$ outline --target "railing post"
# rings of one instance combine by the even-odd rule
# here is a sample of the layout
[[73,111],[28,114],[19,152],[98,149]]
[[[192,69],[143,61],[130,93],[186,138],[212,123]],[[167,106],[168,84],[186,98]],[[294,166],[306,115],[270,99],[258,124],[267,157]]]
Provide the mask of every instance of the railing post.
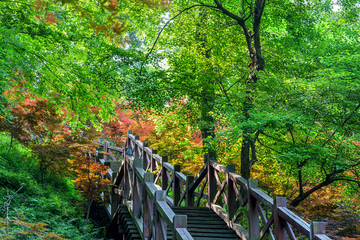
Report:
[[208,170],[207,179],[208,177],[208,200],[209,204],[212,203],[216,195],[217,189],[215,175],[215,170],[211,165],[211,159],[208,153],[207,155],[207,163],[205,163],[209,166],[207,166]]
[[257,199],[251,195],[251,188],[257,188],[258,186],[258,181],[254,179],[248,179],[248,214],[249,230],[249,234],[250,240],[253,240],[258,239],[260,233],[259,220],[259,214],[256,207],[257,203]]
[[[166,240],[167,233],[166,235],[167,230],[167,226],[165,225],[163,229],[161,222],[161,217],[156,208],[155,210],[155,240]],[[157,208],[157,202],[160,201],[165,201],[166,203],[166,191],[162,190],[157,190],[159,191],[155,191],[155,202],[154,207]],[[164,234],[163,236],[163,232],[164,230]],[[165,239],[164,237],[165,234]]]
[[140,217],[142,204],[141,197],[143,193],[142,190],[142,183],[140,179],[139,180],[136,174],[136,168],[142,169],[142,159],[140,158],[134,158],[133,180],[133,215],[135,218],[139,218]]
[[181,186],[180,179],[176,177],[176,172],[180,172],[181,170],[181,166],[179,165],[174,165],[174,169],[173,176],[174,180],[173,181],[173,194],[174,206],[177,206],[179,203],[181,195],[180,196],[181,192],[180,188]]
[[168,181],[167,170],[164,166],[164,163],[169,161],[167,156],[162,156],[161,169],[161,184],[162,190],[166,190],[168,186]]
[[237,207],[236,196],[235,192],[234,187],[236,187],[235,183],[233,181],[230,177],[230,173],[234,173],[235,171],[235,165],[228,165],[226,169],[226,173],[227,189],[227,202],[228,220],[231,222],[236,213]]
[[189,207],[193,207],[194,205],[194,191],[189,191],[191,183],[193,182],[194,178],[193,176],[187,176],[186,179],[186,186],[187,192],[184,194],[186,194],[186,198],[185,205]]
[[175,215],[173,219],[174,226],[173,233],[173,238],[174,240],[178,238],[177,235],[176,228],[185,228],[186,230],[187,226],[187,216],[185,215]]
[[[130,141],[131,141],[129,137],[130,134],[132,134],[132,130],[128,130],[128,135],[127,135],[125,147],[127,148],[131,147]],[[125,152],[127,151],[124,151],[124,154],[127,154]]]
[[[144,239],[150,239],[151,237],[150,235],[153,229],[154,232],[152,218],[154,215],[154,205],[152,201],[150,195],[149,197],[145,190],[144,192],[143,211],[143,233]],[[146,173],[144,174],[144,178],[145,188],[147,182],[153,183],[154,179],[154,174],[152,173]]]
[[129,176],[131,175],[129,171],[130,171],[129,164],[128,165],[128,161],[125,156],[124,159],[124,182],[123,186],[124,192],[124,198],[125,200],[129,199],[130,187],[130,181]]
[[146,147],[148,147],[148,142],[144,142],[143,145],[142,155],[143,163],[143,169],[146,171],[149,165],[148,160],[147,162],[147,158],[146,156],[148,155],[146,151],[145,150]]
[[318,234],[325,234],[326,223],[324,222],[311,222],[310,227],[310,238],[308,239],[313,240],[315,240],[315,235]]
[[108,141],[104,141],[104,159],[106,162],[109,158],[108,152],[109,150],[108,151],[109,142]]
[[286,207],[286,198],[284,197],[277,197],[275,198],[273,214],[274,214],[274,224],[275,238],[278,240],[286,240],[287,238],[285,226],[284,227],[283,221],[279,215],[279,207]]
[[139,152],[137,148],[136,141],[137,140],[139,140],[139,136],[137,135],[135,135],[135,139],[134,150],[135,154],[134,152],[134,158],[136,158],[140,157],[139,154]]

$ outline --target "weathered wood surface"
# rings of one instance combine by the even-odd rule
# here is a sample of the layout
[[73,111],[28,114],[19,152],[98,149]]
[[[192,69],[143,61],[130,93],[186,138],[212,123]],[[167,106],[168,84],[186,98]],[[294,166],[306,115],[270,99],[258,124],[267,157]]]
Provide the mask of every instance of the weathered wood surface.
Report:
[[[305,236],[312,239],[330,239],[325,234],[324,223],[314,223],[310,225],[287,208],[285,198],[279,198],[275,200],[258,188],[255,180],[246,180],[235,172],[234,166],[227,166],[209,159],[195,177],[183,175],[180,170],[180,166],[174,166],[169,163],[167,156],[160,156],[145,143],[141,143],[138,136],[129,133],[124,147],[132,149],[132,156],[127,155],[123,149],[111,146],[107,143],[95,142],[103,149],[111,152],[107,155],[112,159],[119,155],[123,157],[123,162],[120,166],[114,181],[114,192],[118,188],[122,190],[125,197],[131,204],[132,212],[135,208],[135,218],[142,219],[142,226],[138,228],[144,238],[152,236],[156,239],[166,239],[169,232],[178,239],[188,239],[192,238],[186,226],[179,224],[178,228],[174,224],[174,217],[182,219],[171,210],[174,206],[196,207],[206,204],[208,208],[214,211],[222,222],[242,239],[262,239],[266,236],[271,239],[296,239],[293,229]],[[197,237],[212,234],[212,238],[222,238],[209,228],[208,233],[195,234],[192,224],[214,226],[215,230],[219,220],[215,221],[211,218],[201,219],[203,215],[195,211],[199,220],[187,219],[187,226]],[[247,230],[236,221],[239,217],[239,208],[248,204],[248,212],[246,217],[249,221]],[[160,201],[156,196],[161,189],[163,196]],[[188,217],[195,214],[186,213]],[[156,216],[153,220],[151,216]]]

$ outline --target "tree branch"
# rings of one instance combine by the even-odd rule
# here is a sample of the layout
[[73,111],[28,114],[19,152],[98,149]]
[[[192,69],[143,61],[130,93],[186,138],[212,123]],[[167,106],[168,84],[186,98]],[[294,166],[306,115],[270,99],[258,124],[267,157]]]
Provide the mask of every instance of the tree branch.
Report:
[[165,23],[165,25],[163,26],[158,34],[158,35],[155,40],[152,47],[148,53],[145,57],[145,59],[140,68],[140,72],[139,74],[141,77],[142,70],[145,63],[146,63],[149,56],[152,52],[155,46],[159,39],[161,34],[167,26],[169,23],[182,14],[182,13],[195,7],[205,7],[212,8],[216,10],[218,9],[216,8],[218,7],[209,5],[201,4],[197,4],[186,8],[182,10],[177,14]]
[[8,199],[0,208],[0,209],[5,206],[10,202],[11,202],[11,201],[16,194],[24,187],[22,186],[9,198]]

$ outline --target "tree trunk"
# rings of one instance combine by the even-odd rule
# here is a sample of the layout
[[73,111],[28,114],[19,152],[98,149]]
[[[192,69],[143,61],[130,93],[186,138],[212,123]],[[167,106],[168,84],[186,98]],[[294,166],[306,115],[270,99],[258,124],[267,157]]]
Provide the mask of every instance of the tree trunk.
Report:
[[[244,21],[239,21],[240,26],[243,28],[243,32],[246,39],[248,52],[249,56],[251,60],[249,76],[245,83],[246,87],[246,92],[245,98],[243,102],[243,110],[242,112],[246,122],[250,120],[250,111],[253,107],[254,99],[255,95],[254,94],[256,87],[258,78],[256,72],[264,70],[265,62],[261,52],[260,30],[260,26],[262,15],[265,5],[265,1],[257,0],[255,3],[253,26],[253,35],[251,35]],[[241,163],[241,175],[246,179],[250,179],[251,166],[257,161],[256,157],[255,140],[252,136],[253,132],[248,128],[246,126],[242,133]],[[253,43],[254,46],[252,46],[252,39]]]
[[[213,103],[215,94],[214,87],[214,81],[209,78],[207,81],[206,85],[202,86],[201,99],[202,97],[201,113],[201,117],[202,125],[201,129],[203,148],[206,153],[208,153],[204,155],[204,163],[209,159],[216,160],[216,150],[211,146],[208,137],[215,138],[214,119],[209,113],[213,111]],[[210,53],[206,49],[206,43],[207,43],[205,34],[201,34],[197,31],[196,37],[201,43],[201,49],[198,51],[205,50],[206,51],[202,53],[206,58],[210,58]],[[200,29],[207,17],[206,12],[206,8],[200,10],[199,17],[200,15],[200,24],[198,24],[198,28]],[[204,71],[203,74],[207,74]]]

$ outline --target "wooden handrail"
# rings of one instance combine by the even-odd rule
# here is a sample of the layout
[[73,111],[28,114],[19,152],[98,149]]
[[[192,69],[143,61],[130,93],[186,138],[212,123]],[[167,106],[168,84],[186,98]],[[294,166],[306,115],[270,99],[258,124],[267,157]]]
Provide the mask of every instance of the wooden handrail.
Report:
[[[324,223],[309,224],[287,208],[285,198],[278,198],[274,199],[258,188],[256,180],[247,180],[235,172],[233,167],[224,165],[213,160],[209,160],[195,177],[188,177],[180,172],[179,166],[174,166],[167,162],[167,156],[160,156],[145,143],[143,143],[130,131],[126,141],[125,148],[131,148],[132,156],[127,156],[125,150],[110,146],[106,143],[95,142],[105,150],[108,156],[115,156],[114,152],[123,156],[123,164],[114,180],[114,185],[120,187],[119,183],[123,180],[121,188],[124,192],[125,197],[133,201],[132,209],[136,204],[137,212],[133,215],[143,217],[143,226],[137,228],[145,238],[150,234],[154,236],[161,233],[164,237],[164,228],[170,228],[178,239],[190,239],[191,237],[184,226],[176,228],[173,221],[175,215],[171,209],[171,205],[197,206],[204,203],[216,213],[243,239],[262,239],[266,234],[272,239],[297,239],[292,228],[310,239],[331,239],[324,234]],[[247,230],[238,223],[238,208],[243,206],[248,205],[248,226]],[[159,219],[150,219],[148,209],[152,209]],[[157,226],[152,230],[150,220],[156,221]],[[137,205],[144,202],[143,211]],[[161,193],[163,197],[157,199],[156,195]]]

